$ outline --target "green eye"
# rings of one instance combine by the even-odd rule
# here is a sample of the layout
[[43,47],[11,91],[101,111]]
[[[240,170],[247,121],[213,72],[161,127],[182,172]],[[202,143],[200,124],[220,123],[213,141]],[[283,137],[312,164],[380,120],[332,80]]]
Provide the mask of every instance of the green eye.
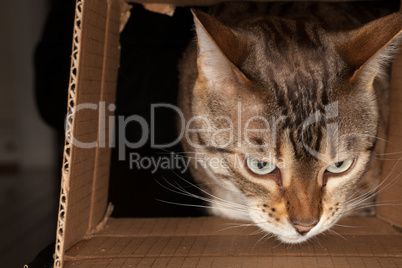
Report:
[[260,175],[265,175],[271,173],[276,170],[277,167],[275,165],[265,162],[254,159],[247,158],[246,160],[247,166],[253,173]]
[[329,166],[328,167],[326,170],[331,173],[337,174],[342,173],[346,171],[352,166],[354,159],[348,159],[348,160],[337,162]]

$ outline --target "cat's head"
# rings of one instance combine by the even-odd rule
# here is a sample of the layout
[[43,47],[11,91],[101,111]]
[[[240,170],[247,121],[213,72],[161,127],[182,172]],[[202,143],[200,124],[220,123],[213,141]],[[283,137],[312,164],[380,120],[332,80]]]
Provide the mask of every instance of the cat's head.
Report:
[[230,28],[205,13],[194,11],[198,45],[197,67],[198,75],[193,92],[193,119],[191,129],[197,129],[194,143],[201,145],[213,156],[222,158],[225,164],[209,166],[209,171],[218,183],[237,194],[247,206],[247,214],[261,228],[276,235],[281,240],[288,243],[299,243],[332,227],[341,216],[352,207],[358,181],[366,170],[376,143],[379,120],[379,109],[374,84],[383,82],[380,78],[388,58],[392,56],[397,37],[401,31],[402,20],[400,14],[395,14],[379,19],[360,28],[344,33],[327,33],[318,26],[277,18],[255,20],[236,29]]

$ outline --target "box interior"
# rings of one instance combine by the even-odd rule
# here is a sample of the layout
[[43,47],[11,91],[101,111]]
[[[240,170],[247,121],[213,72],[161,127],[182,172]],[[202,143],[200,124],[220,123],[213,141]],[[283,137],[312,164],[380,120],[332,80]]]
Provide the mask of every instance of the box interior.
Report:
[[[156,181],[133,194],[133,211],[139,214],[131,214],[117,205],[126,200],[112,191],[115,186],[108,175],[115,173],[118,178],[119,163],[110,165],[115,159],[129,157],[128,153],[122,156],[109,148],[116,141],[111,138],[114,128],[111,118],[127,111],[116,103],[116,99],[126,99],[126,95],[116,96],[117,81],[127,80],[131,83],[130,79],[117,71],[121,62],[127,60],[124,47],[119,46],[124,34],[124,27],[130,14],[135,14],[134,21],[141,16],[123,0],[78,0],[75,21],[72,60],[65,147],[62,175],[62,184],[55,257],[55,267],[70,266],[127,267],[143,264],[148,266],[161,267],[182,265],[215,266],[230,263],[241,266],[263,266],[267,263],[288,265],[323,266],[321,265],[355,267],[360,264],[397,267],[402,265],[402,235],[388,224],[402,227],[402,207],[398,206],[402,189],[402,181],[398,180],[402,167],[399,163],[402,149],[402,57],[397,57],[393,65],[391,93],[389,134],[383,172],[385,190],[377,196],[380,204],[389,204],[378,207],[378,218],[346,218],[339,224],[368,227],[366,228],[342,228],[338,233],[328,233],[306,244],[292,246],[280,244],[274,239],[267,240],[252,228],[233,228],[233,221],[209,217],[187,218],[183,216],[201,216],[201,211],[185,210],[169,216],[181,216],[177,218],[138,218],[154,216],[152,206],[143,211],[135,210],[142,205],[137,197],[155,191],[166,191],[166,180]],[[166,216],[177,211],[176,207],[164,204],[159,215]],[[189,1],[181,1],[180,5],[209,5],[219,1]],[[180,44],[168,42],[167,46],[180,46],[192,39],[189,30]],[[138,109],[141,105],[142,95],[133,91],[135,101]],[[110,218],[111,209],[108,205],[108,201],[116,203],[115,214]],[[144,63],[133,60],[132,67],[141,69]],[[182,32],[166,32],[167,36],[181,36]],[[155,46],[150,35],[146,46]],[[131,33],[132,45],[136,45],[135,33]],[[173,24],[171,28],[180,27],[180,23]],[[183,15],[183,21],[192,20]],[[175,128],[170,123],[165,128]],[[165,1],[170,4],[178,4],[173,1]],[[135,183],[140,185],[149,179]],[[195,202],[186,199],[179,202]],[[162,69],[148,75],[154,75]],[[75,146],[79,142],[84,146]]]
[[318,238],[301,245],[285,245],[274,239],[262,236],[259,229],[252,227],[245,227],[240,223],[213,217],[202,217],[198,218],[142,218],[110,219],[106,228],[89,240],[82,240],[66,251],[65,260],[66,267],[84,267],[94,265],[98,267],[282,267],[400,267],[402,263],[402,236],[395,231],[389,224],[375,218],[345,218],[339,223],[343,225],[363,226],[359,228],[337,227],[333,233],[329,232]]

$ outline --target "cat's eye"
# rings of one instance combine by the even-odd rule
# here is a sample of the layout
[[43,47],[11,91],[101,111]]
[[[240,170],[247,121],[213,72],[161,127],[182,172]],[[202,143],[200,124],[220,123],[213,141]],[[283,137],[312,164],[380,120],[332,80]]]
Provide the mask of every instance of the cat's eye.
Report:
[[349,159],[342,161],[334,163],[327,168],[326,171],[331,172],[329,173],[339,174],[344,172],[348,170],[352,165],[354,161],[353,157],[352,159]]
[[264,175],[272,173],[276,170],[277,167],[274,165],[267,162],[262,161],[255,159],[246,158],[246,163],[248,168],[254,173],[258,175]]

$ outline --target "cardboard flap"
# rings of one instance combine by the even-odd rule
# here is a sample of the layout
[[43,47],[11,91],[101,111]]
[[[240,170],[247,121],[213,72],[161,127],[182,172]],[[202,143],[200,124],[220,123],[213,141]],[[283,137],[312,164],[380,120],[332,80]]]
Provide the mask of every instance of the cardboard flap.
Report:
[[144,8],[152,12],[154,12],[170,16],[173,16],[175,10],[175,6],[171,4],[161,4],[147,3],[143,3]]
[[387,147],[385,155],[377,156],[384,159],[384,165],[382,173],[383,183],[377,198],[377,216],[395,226],[402,227],[402,151],[402,53],[398,54],[393,63],[392,70],[390,92],[390,117],[387,142]]
[[113,127],[108,120],[113,114],[119,62],[119,31],[121,27],[121,17],[127,17],[127,4],[121,0],[78,0],[76,6],[71,69],[68,97],[68,116],[66,122],[66,136],[64,154],[56,247],[55,258],[55,267],[61,267],[65,250],[78,241],[84,238],[86,233],[93,233],[93,230],[104,217],[106,211],[109,177],[110,148],[109,143]]

